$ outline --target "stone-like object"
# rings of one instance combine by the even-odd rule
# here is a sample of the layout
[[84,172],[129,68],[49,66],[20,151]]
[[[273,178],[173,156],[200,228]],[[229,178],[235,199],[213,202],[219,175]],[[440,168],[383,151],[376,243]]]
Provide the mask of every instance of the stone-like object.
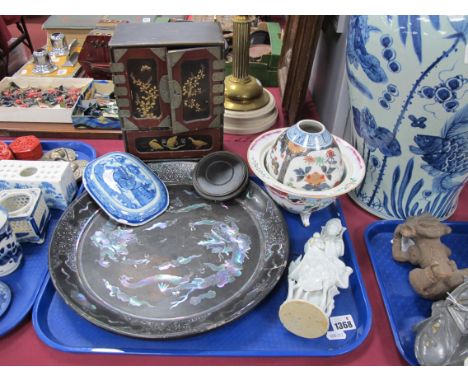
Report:
[[444,300],[438,301],[432,304],[432,313],[430,317],[417,324],[414,329],[417,332],[415,342],[415,355],[418,361],[422,365],[430,365],[434,366],[451,365],[466,365],[466,356],[468,352],[468,279],[459,286]]
[[59,161],[66,161],[70,162],[76,160],[77,156],[74,150],[72,149],[67,148],[63,147],[61,147],[49,151],[42,156],[42,160]]
[[441,242],[440,238],[445,235],[451,233],[451,228],[440,222],[439,219],[429,214],[422,215],[408,218],[404,223],[397,226],[394,233],[392,247],[392,253],[394,260],[402,262],[408,262],[420,268],[413,269],[409,273],[409,281],[416,293],[423,297],[428,299],[437,300],[445,297],[447,292],[451,291],[464,282],[464,277],[468,277],[468,268],[463,269],[459,269],[454,261],[450,260],[451,250]]
[[88,163],[88,161],[83,159],[77,159],[77,155],[75,151],[69,148],[61,147],[49,151],[42,156],[42,160],[47,161],[64,161],[69,162],[75,178],[77,182],[81,181],[84,169]]

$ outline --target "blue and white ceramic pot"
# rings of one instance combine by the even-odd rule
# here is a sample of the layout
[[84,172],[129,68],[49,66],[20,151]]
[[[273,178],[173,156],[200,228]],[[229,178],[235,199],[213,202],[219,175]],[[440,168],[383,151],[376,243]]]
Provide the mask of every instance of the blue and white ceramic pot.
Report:
[[359,205],[377,216],[388,219],[404,219],[410,216],[428,212],[442,219],[446,219],[455,211],[459,195],[468,177],[468,63],[465,56],[468,36],[468,16],[352,16],[350,20],[348,35],[346,64],[353,116],[353,143],[365,160],[367,169],[366,175],[361,185],[350,194]]
[[5,209],[0,207],[0,277],[8,275],[17,269],[21,262],[22,258],[22,250],[20,245],[18,244],[15,233],[13,231],[8,219],[8,214]]

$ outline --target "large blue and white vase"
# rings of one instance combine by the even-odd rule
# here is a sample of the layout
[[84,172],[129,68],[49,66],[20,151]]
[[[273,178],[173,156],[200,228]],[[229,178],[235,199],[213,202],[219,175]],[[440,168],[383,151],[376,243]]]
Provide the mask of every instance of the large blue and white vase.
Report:
[[361,185],[349,195],[361,206],[377,216],[388,219],[401,219],[428,212],[442,219],[448,218],[456,209],[459,195],[468,177],[468,63],[465,55],[468,39],[468,16],[351,16],[347,41],[346,62],[353,120],[353,143],[365,160],[367,169],[366,175]]

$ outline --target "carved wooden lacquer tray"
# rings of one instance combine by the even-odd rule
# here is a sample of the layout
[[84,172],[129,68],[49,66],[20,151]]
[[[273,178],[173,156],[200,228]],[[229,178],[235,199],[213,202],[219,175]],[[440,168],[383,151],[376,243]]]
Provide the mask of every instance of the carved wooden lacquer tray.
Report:
[[49,252],[49,270],[55,287],[66,303],[84,318],[101,327],[121,334],[146,338],[167,338],[184,336],[211,330],[235,319],[249,311],[265,297],[277,283],[287,264],[289,249],[287,227],[278,208],[262,189],[252,182],[241,196],[230,202],[220,203],[204,200],[197,195],[191,185],[191,176],[195,163],[190,162],[151,164],[153,169],[169,188],[170,208],[157,218],[139,227],[119,225],[110,220],[87,194],[82,195],[64,213],[53,236]]

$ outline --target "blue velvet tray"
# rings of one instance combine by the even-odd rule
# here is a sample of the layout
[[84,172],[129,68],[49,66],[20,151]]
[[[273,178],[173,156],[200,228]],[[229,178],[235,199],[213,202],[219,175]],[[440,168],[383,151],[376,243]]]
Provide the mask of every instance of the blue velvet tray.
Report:
[[[415,267],[408,263],[400,263],[392,259],[392,246],[391,242],[395,228],[402,221],[379,221],[368,226],[365,235],[365,239],[369,254],[380,289],[397,347],[404,359],[411,365],[418,365],[414,352],[414,343],[416,334],[413,330],[414,325],[427,318],[431,315],[431,309],[432,301],[421,298],[413,290],[410,284],[408,274]],[[468,266],[468,258],[467,254],[468,242],[468,222],[444,222],[453,229],[451,234],[442,237],[442,242],[452,250],[451,259],[455,261],[460,269]]]
[[[371,309],[349,235],[346,231],[344,236],[346,249],[343,261],[355,270],[350,278],[350,288],[342,291],[335,301],[337,305],[332,316],[352,314],[357,329],[346,333],[346,340],[329,340],[325,337],[313,340],[304,339],[287,332],[280,323],[278,316],[278,308],[286,298],[287,290],[286,273],[272,292],[256,307],[249,313],[230,323],[212,331],[189,337],[167,340],[148,340],[128,337],[107,331],[92,324],[75,313],[56,292],[50,278],[44,284],[33,310],[33,325],[40,339],[53,348],[66,352],[89,353],[108,353],[189,356],[336,356],[352,351],[361,344],[368,335],[371,325]],[[312,215],[311,227],[307,228],[302,226],[299,216],[284,212],[290,236],[291,259],[302,253],[304,244],[313,232],[320,231],[322,225],[330,218],[339,217],[346,226],[338,203]]]
[[[63,212],[56,209],[51,209],[51,219],[47,229],[48,234],[44,243],[40,245],[31,243],[23,243],[22,246],[24,255],[20,267],[15,271],[9,275],[0,278],[4,282],[9,286],[12,292],[12,299],[11,304],[6,312],[0,319],[0,336],[4,335],[15,328],[27,315],[30,311],[38,295],[42,285],[48,273],[48,247],[55,227]],[[44,152],[57,148],[62,147],[70,148],[76,151],[79,159],[93,160],[96,156],[96,153],[93,147],[85,143],[70,141],[41,141]]]

